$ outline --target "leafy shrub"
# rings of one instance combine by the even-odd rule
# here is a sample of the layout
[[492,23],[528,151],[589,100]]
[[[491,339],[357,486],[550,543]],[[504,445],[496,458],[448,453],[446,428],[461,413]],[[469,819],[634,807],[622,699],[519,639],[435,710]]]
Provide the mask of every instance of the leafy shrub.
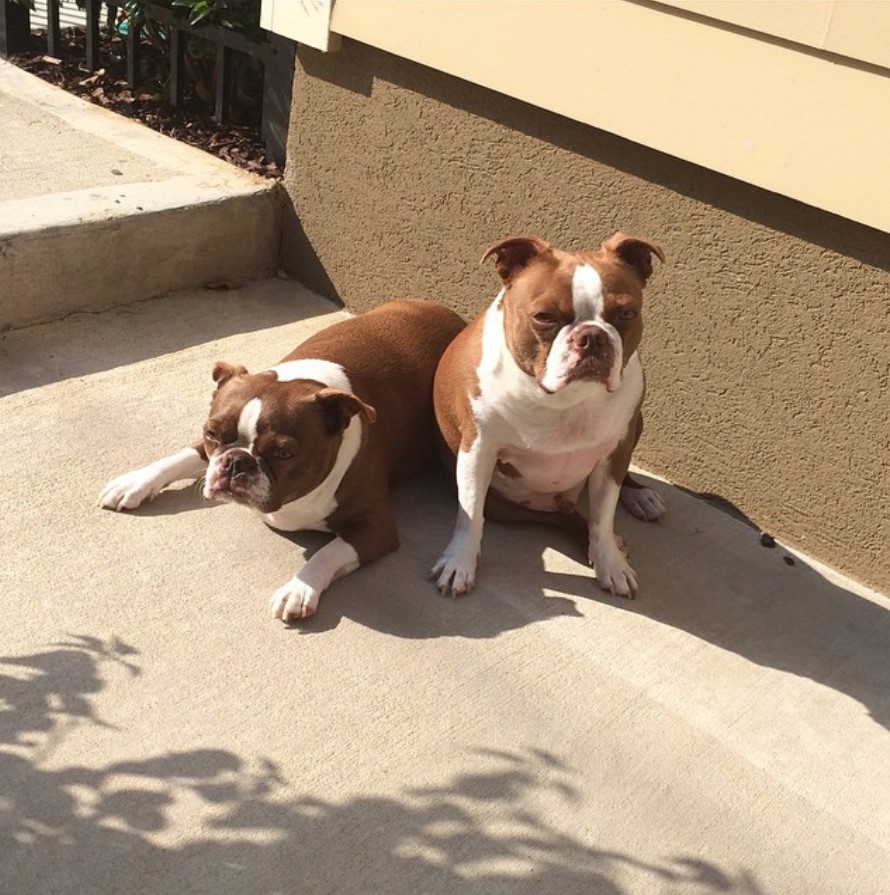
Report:
[[[248,34],[258,27],[260,14],[260,0],[154,0],[160,5],[166,6],[183,15],[191,26],[208,25],[218,25],[237,32]],[[123,7],[127,19],[139,24],[144,20],[145,0],[125,0]]]

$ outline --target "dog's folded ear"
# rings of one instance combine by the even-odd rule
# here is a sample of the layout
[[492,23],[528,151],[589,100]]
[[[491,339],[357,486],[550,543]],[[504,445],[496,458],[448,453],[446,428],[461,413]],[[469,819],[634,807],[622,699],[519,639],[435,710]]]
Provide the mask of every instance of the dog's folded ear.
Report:
[[248,372],[247,368],[242,365],[219,361],[214,366],[212,372],[212,376],[218,387],[221,387],[233,377],[238,375],[247,374]]
[[338,434],[344,431],[355,414],[363,413],[369,423],[374,423],[376,419],[376,412],[373,407],[363,402],[353,394],[332,388],[324,388],[315,394],[315,399],[322,411],[328,431],[332,435]]
[[621,232],[617,232],[602,243],[602,248],[607,251],[616,253],[622,261],[634,268],[645,286],[653,271],[652,260],[653,253],[663,263],[665,259],[664,251],[660,244],[647,239],[628,235]]
[[508,238],[488,248],[480,263],[484,263],[490,256],[495,255],[495,266],[498,273],[504,283],[509,284],[513,277],[534,258],[551,250],[550,246],[538,236],[532,235],[522,235]]

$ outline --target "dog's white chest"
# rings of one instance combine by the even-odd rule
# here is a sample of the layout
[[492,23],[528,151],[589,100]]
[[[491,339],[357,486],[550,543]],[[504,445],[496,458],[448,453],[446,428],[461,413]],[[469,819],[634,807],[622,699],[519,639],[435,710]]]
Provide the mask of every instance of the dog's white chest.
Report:
[[497,379],[483,371],[480,377],[481,393],[473,402],[480,436],[496,446],[497,463],[491,482],[493,489],[512,502],[552,512],[567,503],[574,504],[594,466],[608,459],[628,432],[643,393],[642,366],[636,353],[625,368],[620,389],[609,393],[602,384],[577,382],[555,395],[545,395],[533,380],[516,370],[500,368]]
[[273,528],[282,531],[330,531],[327,520],[336,508],[336,502],[332,500],[323,502],[311,500],[311,495],[284,505],[277,512],[261,514],[264,522]]
[[499,453],[497,464],[491,480],[491,487],[500,495],[513,503],[549,512],[556,511],[575,504],[592,469],[601,458],[598,452],[582,451],[552,454],[541,454],[508,447]]

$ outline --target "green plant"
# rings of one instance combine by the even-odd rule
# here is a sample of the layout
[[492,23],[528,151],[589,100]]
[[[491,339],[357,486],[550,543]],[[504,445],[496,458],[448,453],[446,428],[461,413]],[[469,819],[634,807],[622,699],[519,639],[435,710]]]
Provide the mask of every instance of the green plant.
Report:
[[201,24],[217,24],[235,31],[244,32],[257,26],[259,21],[260,5],[259,0],[172,0],[171,7],[188,11],[189,23],[194,26]]
[[[218,25],[240,33],[249,34],[258,27],[260,12],[260,0],[155,0],[158,4],[172,9],[187,19],[191,26],[209,25]],[[144,19],[145,0],[125,0],[123,6],[125,17],[136,24],[141,24]],[[28,0],[19,0],[19,2],[28,2]]]
[[[223,27],[243,34],[249,38],[254,37],[259,28],[260,0],[153,0],[157,5],[165,6],[197,28],[208,25]],[[185,43],[186,49],[184,61],[193,96],[206,105],[213,106],[215,89],[217,48],[215,44],[196,35],[188,35]],[[255,58],[238,53],[234,60],[232,106],[235,119],[248,120],[257,114],[261,106],[262,66]],[[146,17],[146,0],[126,0],[122,5],[122,17],[127,25],[140,25],[144,38],[163,53],[164,62],[158,74],[162,83],[166,81],[170,70],[168,26]]]

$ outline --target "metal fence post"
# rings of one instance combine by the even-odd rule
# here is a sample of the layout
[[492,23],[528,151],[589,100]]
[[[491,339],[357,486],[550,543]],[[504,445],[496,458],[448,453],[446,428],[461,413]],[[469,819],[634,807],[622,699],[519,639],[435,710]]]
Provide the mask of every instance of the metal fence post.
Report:
[[61,0],[47,0],[46,8],[47,24],[47,50],[49,55],[55,57],[59,57],[61,53],[60,1]]
[[86,66],[89,71],[94,72],[99,69],[101,64],[99,38],[99,33],[101,13],[101,0],[86,0],[85,10],[86,14]]
[[27,6],[14,3],[9,0],[0,0],[0,56],[6,57],[15,53],[26,51],[30,43],[30,11]]
[[187,36],[175,26],[171,26],[169,34],[170,62],[169,96],[171,105],[178,107],[182,105],[184,94],[185,79],[184,66],[184,59]]

